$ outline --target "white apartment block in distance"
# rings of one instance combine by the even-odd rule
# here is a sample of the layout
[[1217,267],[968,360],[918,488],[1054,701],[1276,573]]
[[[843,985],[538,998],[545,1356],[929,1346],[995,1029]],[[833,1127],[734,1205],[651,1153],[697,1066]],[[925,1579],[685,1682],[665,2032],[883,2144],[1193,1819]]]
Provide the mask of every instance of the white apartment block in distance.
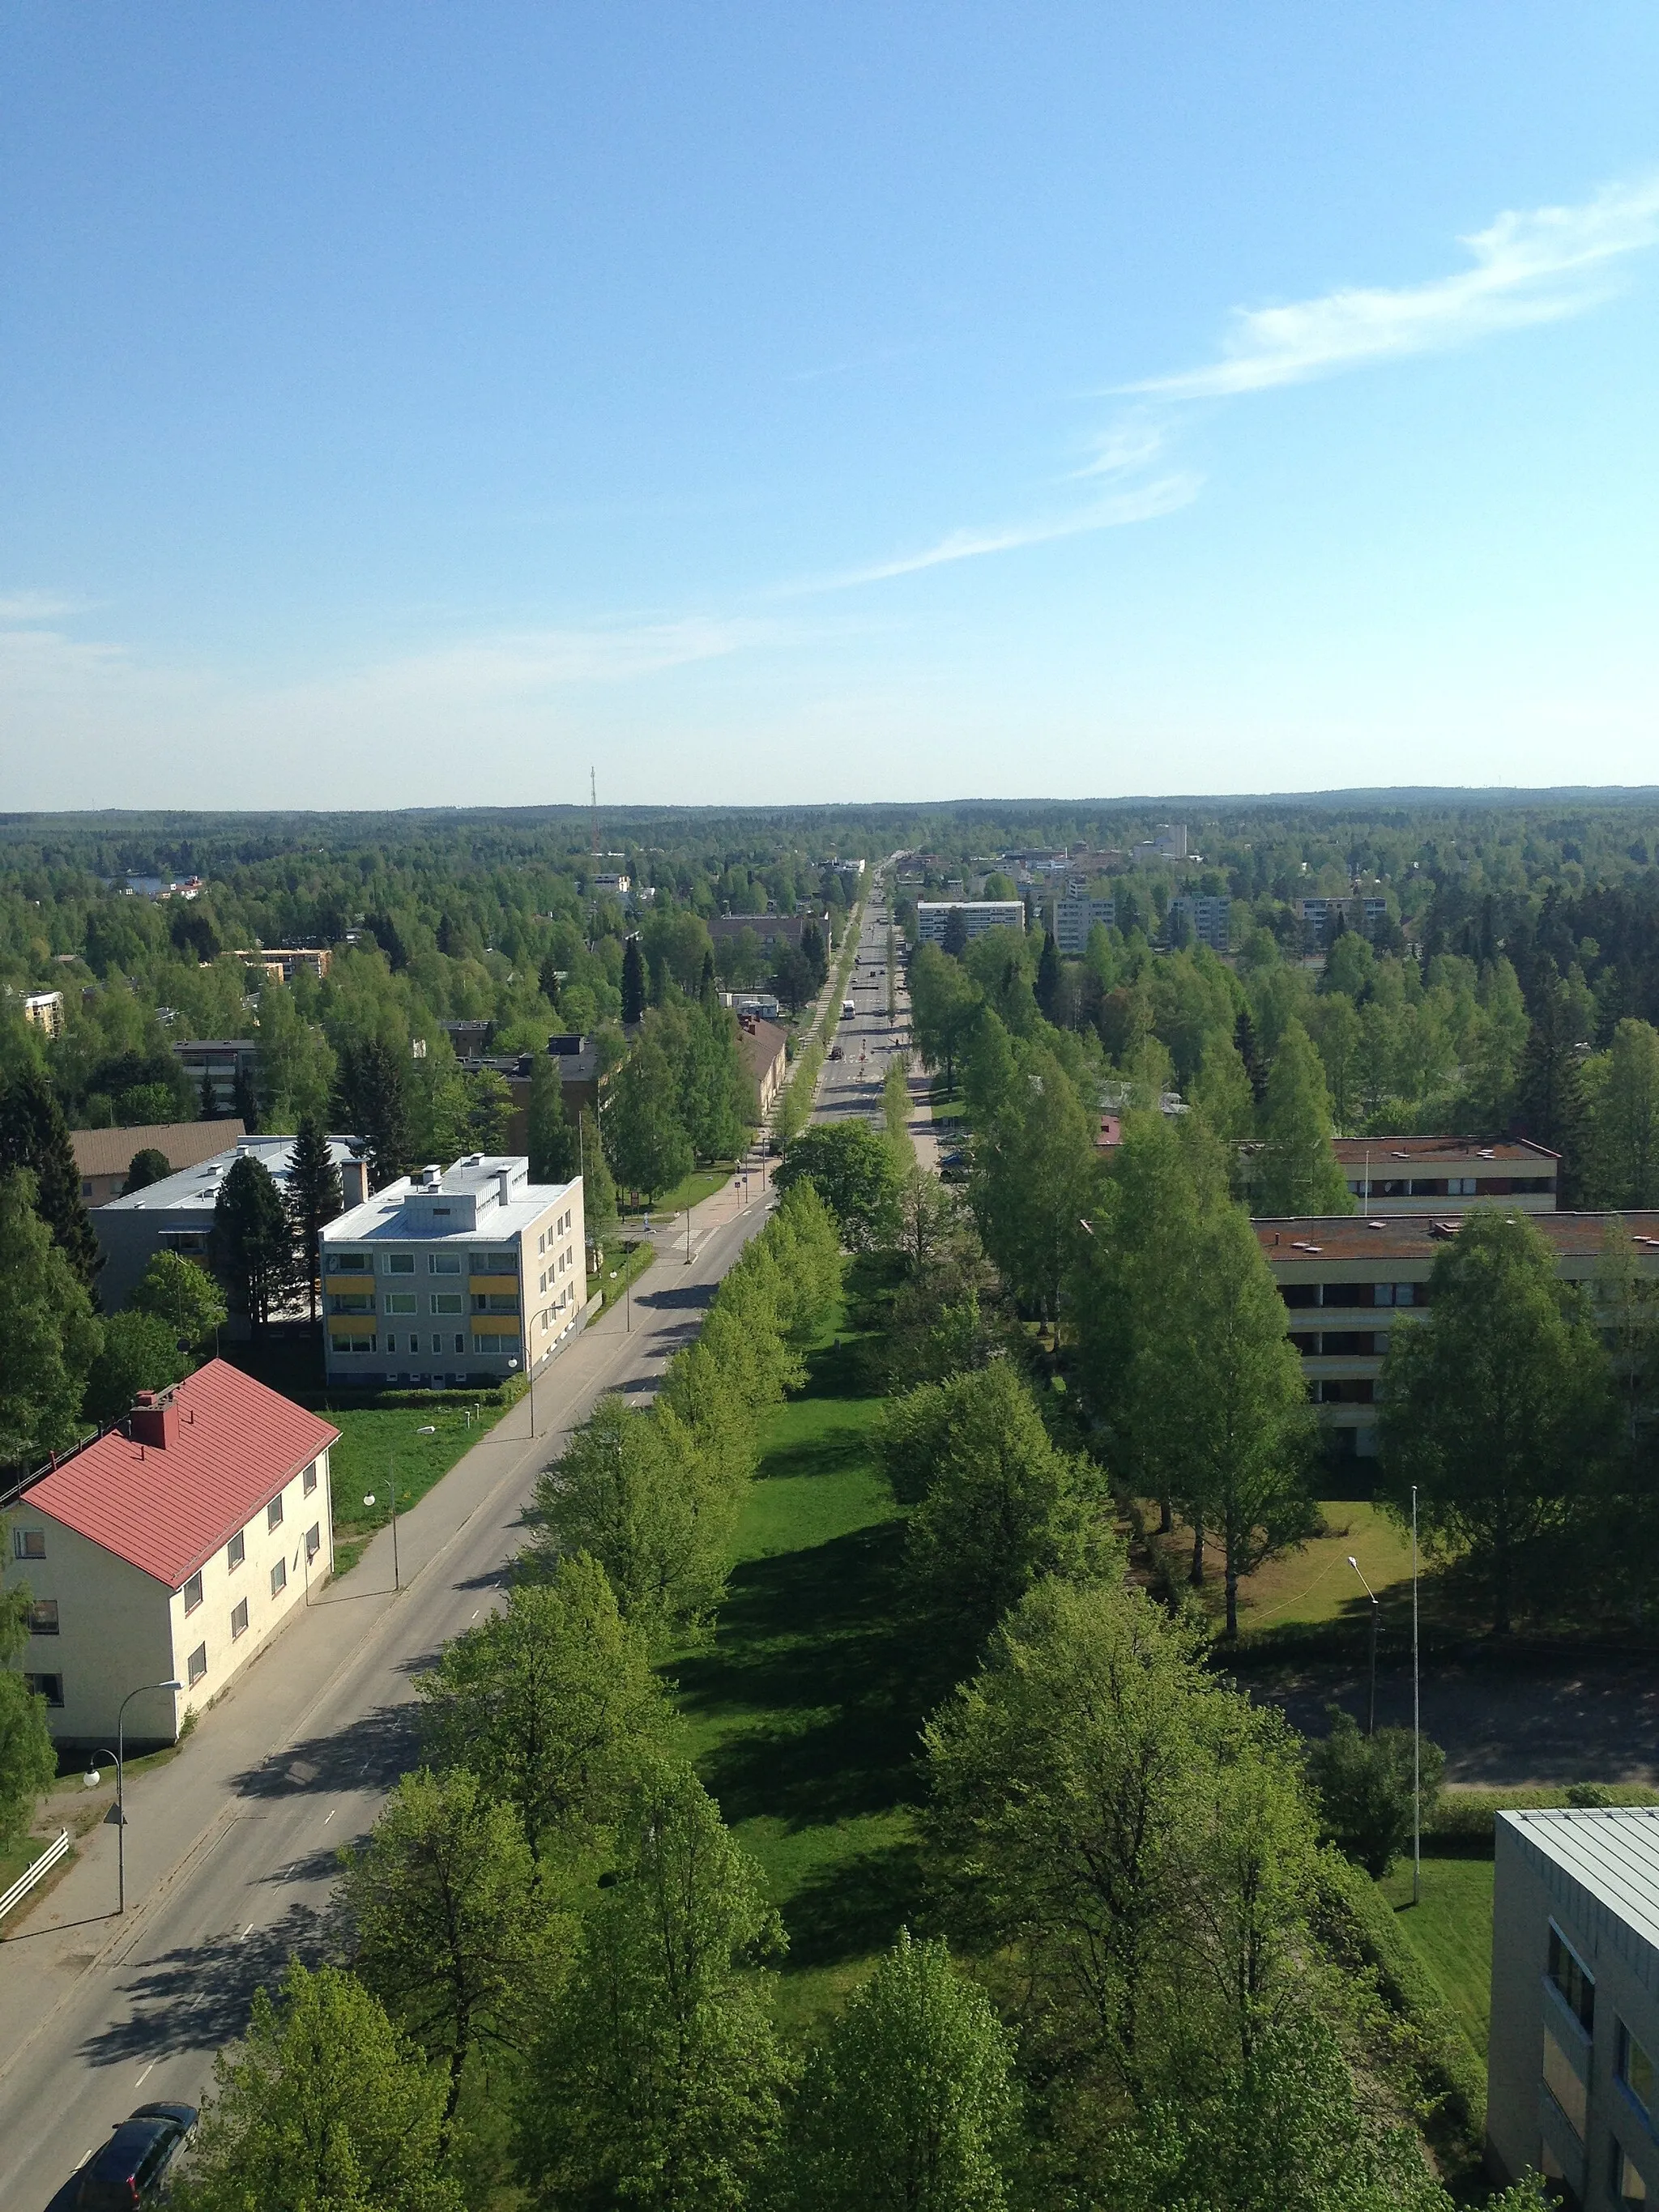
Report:
[[565,1184],[532,1184],[526,1158],[473,1154],[443,1171],[435,1165],[397,1181],[326,1226],[322,1237],[325,1371],[331,1383],[458,1385],[501,1382],[516,1369],[539,1364],[579,1320],[586,1296],[585,1224],[581,1178]]
[[958,898],[944,901],[921,901],[917,907],[918,938],[921,943],[943,944],[951,915],[959,913],[963,917],[969,942],[1000,928],[1025,929],[1025,910],[1022,901],[977,901]]

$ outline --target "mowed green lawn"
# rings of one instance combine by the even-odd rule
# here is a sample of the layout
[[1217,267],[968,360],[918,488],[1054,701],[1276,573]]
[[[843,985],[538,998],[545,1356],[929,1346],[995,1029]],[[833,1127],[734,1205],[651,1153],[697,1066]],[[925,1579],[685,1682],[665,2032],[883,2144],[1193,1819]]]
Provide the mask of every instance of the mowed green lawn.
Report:
[[775,1413],[738,1533],[736,1564],[712,1649],[683,1656],[669,1668],[692,1729],[699,1770],[739,1838],[765,1869],[791,1940],[781,1995],[785,2021],[799,2027],[836,2003],[915,1911],[919,1886],[912,1808],[918,1794],[917,1735],[930,1703],[897,1598],[903,1523],[872,1458],[872,1434],[881,1409],[860,1371],[859,1339],[843,1334],[813,1355],[806,1393]]
[[1396,1924],[1462,2026],[1484,2067],[1490,2021],[1490,1989],[1494,1862],[1490,1856],[1431,1856],[1425,1852],[1422,1860],[1420,1903],[1412,1905],[1412,1866],[1407,1856],[1379,1887],[1396,1910]]

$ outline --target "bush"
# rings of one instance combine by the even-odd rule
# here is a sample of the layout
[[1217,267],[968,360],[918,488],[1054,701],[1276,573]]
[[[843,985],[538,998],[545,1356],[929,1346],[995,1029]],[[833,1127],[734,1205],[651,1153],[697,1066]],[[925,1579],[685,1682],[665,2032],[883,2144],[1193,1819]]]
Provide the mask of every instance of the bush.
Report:
[[[1326,1740],[1309,1745],[1306,1755],[1309,1775],[1318,1802],[1322,1834],[1376,1879],[1383,1877],[1411,1838],[1413,1817],[1413,1739],[1411,1730],[1389,1728],[1364,1737],[1352,1716],[1335,1705],[1328,1708],[1332,1725]],[[1421,1800],[1425,1821],[1437,1799],[1445,1760],[1440,1748],[1425,1737],[1420,1746]]]

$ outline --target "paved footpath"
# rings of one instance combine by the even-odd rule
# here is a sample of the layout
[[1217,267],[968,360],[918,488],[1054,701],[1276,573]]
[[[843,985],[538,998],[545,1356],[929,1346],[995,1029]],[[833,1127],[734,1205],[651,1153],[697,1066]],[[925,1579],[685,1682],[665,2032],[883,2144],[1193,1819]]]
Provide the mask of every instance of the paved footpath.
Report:
[[694,1211],[689,1266],[682,1215],[631,1298],[631,1330],[620,1304],[556,1353],[534,1378],[535,1436],[527,1395],[398,1524],[403,1589],[393,1594],[390,1532],[380,1532],[350,1574],[319,1591],[235,1680],[172,1761],[133,1778],[127,1791],[127,1914],[116,1916],[116,1831],[94,1827],[69,1874],[0,1943],[0,2208],[8,2212],[67,2208],[76,2169],[136,2104],[158,2098],[198,2103],[210,2084],[213,2054],[241,2031],[252,1989],[279,1973],[290,1952],[313,1955],[326,1941],[337,1848],[362,1838],[414,1753],[413,1678],[497,1598],[504,1572],[525,1539],[522,1516],[538,1475],[605,1390],[650,1395],[671,1354],[695,1334],[715,1285],[765,1219],[770,1194],[758,1166],[744,1190],[741,1175]]

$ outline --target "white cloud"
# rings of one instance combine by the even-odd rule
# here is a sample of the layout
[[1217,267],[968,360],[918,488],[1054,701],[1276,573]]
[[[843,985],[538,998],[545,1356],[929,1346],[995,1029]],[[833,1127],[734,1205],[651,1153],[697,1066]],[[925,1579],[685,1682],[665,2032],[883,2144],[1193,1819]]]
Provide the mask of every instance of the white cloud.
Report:
[[52,592],[27,590],[8,593],[0,593],[0,623],[11,624],[40,623],[59,618],[79,611],[80,603]]
[[1659,175],[1631,184],[1610,185],[1581,205],[1510,211],[1465,240],[1474,265],[1458,274],[1401,288],[1349,288],[1285,307],[1237,311],[1220,362],[1124,387],[1170,400],[1227,397],[1308,380],[1375,362],[1451,349],[1495,333],[1571,317],[1594,306],[1614,288],[1616,263],[1659,242]]
[[1168,474],[1143,487],[1121,492],[1072,512],[1006,526],[956,530],[922,550],[872,564],[799,589],[834,590],[893,579],[943,565],[1012,550],[1102,530],[1152,520],[1176,511],[1194,500],[1203,479],[1194,472]]

